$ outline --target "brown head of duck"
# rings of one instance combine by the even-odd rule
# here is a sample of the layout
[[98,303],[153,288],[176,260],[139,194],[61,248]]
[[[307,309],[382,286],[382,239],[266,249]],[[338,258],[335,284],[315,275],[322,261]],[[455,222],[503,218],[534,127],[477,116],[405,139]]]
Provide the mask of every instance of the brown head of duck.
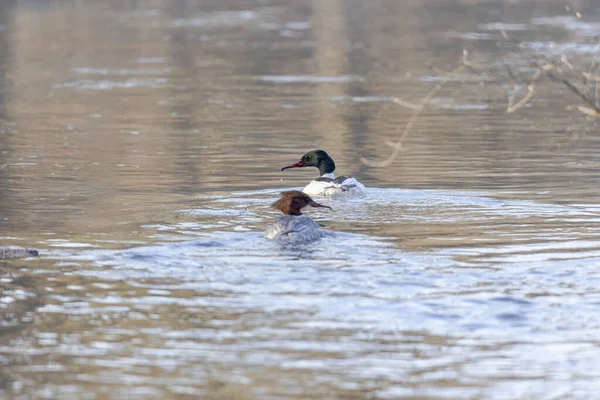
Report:
[[302,214],[301,209],[308,206],[319,208],[327,208],[331,209],[331,207],[315,202],[312,198],[303,192],[294,190],[295,191],[286,191],[281,193],[281,198],[272,204],[272,208],[281,211],[285,216],[293,215],[297,216]]

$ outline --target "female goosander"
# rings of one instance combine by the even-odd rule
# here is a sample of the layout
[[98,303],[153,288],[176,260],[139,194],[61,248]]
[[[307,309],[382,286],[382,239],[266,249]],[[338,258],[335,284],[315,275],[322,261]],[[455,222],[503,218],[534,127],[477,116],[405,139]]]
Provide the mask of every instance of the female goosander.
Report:
[[291,241],[295,243],[313,241],[326,235],[312,219],[302,214],[300,210],[307,206],[332,209],[328,206],[316,202],[309,196],[302,192],[294,190],[282,192],[279,200],[272,204],[272,208],[281,211],[284,215],[266,229],[264,236],[269,239]]
[[337,178],[334,177],[335,164],[332,158],[323,150],[314,150],[304,154],[299,162],[282,168],[282,171],[290,168],[313,167],[317,167],[320,173],[320,177],[310,182],[303,190],[304,193],[315,196],[329,196],[344,192],[351,192],[360,193],[366,188],[353,177],[347,176],[341,176]]

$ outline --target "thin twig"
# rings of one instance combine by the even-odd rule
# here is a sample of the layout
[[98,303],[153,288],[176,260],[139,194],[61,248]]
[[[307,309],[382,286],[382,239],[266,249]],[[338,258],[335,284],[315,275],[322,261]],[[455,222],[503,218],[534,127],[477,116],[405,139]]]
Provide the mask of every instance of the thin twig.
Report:
[[513,72],[511,67],[507,64],[506,63],[505,67],[510,78],[515,82],[517,81],[517,79]]
[[566,55],[562,54],[564,55],[561,55],[561,62],[565,64],[569,69],[574,70],[573,66],[572,65],[569,61]]
[[479,76],[481,74],[474,68],[474,64],[469,61],[468,56],[469,54],[467,50],[463,50],[462,64],[466,69]]
[[[371,161],[364,157],[360,158],[361,162],[372,167],[385,167],[395,160],[402,146],[402,144],[407,137],[412,127],[425,107],[445,84],[455,75],[467,67],[463,63],[456,68],[445,76],[443,80],[434,87],[430,91],[413,110],[413,112],[397,142],[395,143],[388,141],[387,145],[394,148],[392,154],[384,161]],[[396,131],[397,135],[400,131],[401,127],[399,126]]]
[[591,108],[583,106],[582,107],[581,105],[576,107],[576,110],[586,115],[593,117],[598,117],[600,114],[595,110]]
[[558,76],[553,73],[549,73],[549,77],[554,80],[562,83],[570,89],[577,95],[586,103],[593,109],[598,113],[600,113],[600,109],[596,105],[593,99],[590,98],[571,82],[562,76]]
[[599,80],[600,74],[600,64],[596,69],[598,76],[594,77],[596,78],[595,97],[595,102],[596,104],[600,104],[600,78]]
[[596,66],[596,59],[600,51],[600,43],[596,48],[596,50],[593,56],[587,73],[585,72],[582,73],[583,77],[586,78],[585,87],[585,92],[587,93],[589,81],[592,76],[593,78],[592,71],[593,71],[595,66]]
[[531,83],[528,87],[528,92],[520,101],[506,109],[506,113],[512,113],[518,110],[524,106],[532,97],[534,93],[535,89],[536,82],[544,71],[542,69],[538,69],[532,77]]
[[582,76],[583,76],[587,79],[585,80],[596,82],[600,82],[600,76],[593,75],[589,73],[585,72],[582,72]]
[[394,103],[410,109],[415,110],[419,109],[422,106],[408,102],[396,97],[395,96],[392,100]]

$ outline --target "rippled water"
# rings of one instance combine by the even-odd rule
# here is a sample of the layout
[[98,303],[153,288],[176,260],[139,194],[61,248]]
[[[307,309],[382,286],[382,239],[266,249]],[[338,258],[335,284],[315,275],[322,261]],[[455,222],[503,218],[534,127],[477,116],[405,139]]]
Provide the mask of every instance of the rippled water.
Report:
[[[399,398],[488,399],[591,399],[600,390],[600,340],[600,211],[597,121],[574,110],[580,100],[562,85],[540,79],[530,102],[512,115],[504,111],[526,94],[528,84],[493,75],[508,65],[523,74],[534,72],[527,58],[558,55],[597,74],[599,12],[594,2],[581,1],[567,11],[561,2],[339,1],[211,1],[198,3],[162,0],[151,2],[1,2],[0,8],[0,245],[38,248],[40,258],[0,261],[0,392],[2,397],[63,399],[182,398],[235,399],[395,399]],[[317,175],[314,169],[279,171],[313,148],[324,148],[334,157],[339,174],[352,174],[367,186],[365,197],[321,200],[333,209],[307,211],[331,235],[310,245],[286,246],[263,239],[262,231],[277,215],[269,206],[283,189],[300,188]],[[395,156],[393,145],[399,139],[415,108],[437,84],[443,85],[415,121]],[[475,67],[446,78],[465,53]]]

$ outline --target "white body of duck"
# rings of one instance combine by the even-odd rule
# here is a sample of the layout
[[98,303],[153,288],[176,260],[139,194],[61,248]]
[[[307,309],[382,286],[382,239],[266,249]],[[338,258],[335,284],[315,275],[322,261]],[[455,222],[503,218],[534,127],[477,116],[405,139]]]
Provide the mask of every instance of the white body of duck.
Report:
[[281,194],[281,198],[272,204],[272,208],[279,210],[285,215],[267,227],[264,236],[269,239],[276,240],[288,243],[304,243],[313,241],[325,236],[325,232],[320,229],[319,225],[310,218],[302,214],[300,210],[307,206],[326,208],[330,207],[317,203],[308,195],[299,191],[286,191]]
[[304,193],[313,196],[332,196],[343,193],[350,193],[355,194],[364,192],[365,186],[359,182],[354,178],[350,176],[341,176],[336,178],[334,174],[335,168],[335,164],[332,158],[323,150],[313,150],[303,155],[300,161],[291,165],[282,168],[282,170],[293,168],[314,167],[318,168],[320,172],[320,177],[310,182],[303,190]]
[[266,238],[275,240],[299,242],[308,242],[316,240],[324,236],[324,231],[320,229],[319,225],[310,218],[304,215],[298,216],[285,216],[281,217],[267,228],[264,235]]
[[354,178],[355,177],[345,176],[335,178],[334,173],[327,173],[309,183],[303,190],[304,193],[313,196],[334,196],[343,193],[362,193],[366,187]]

